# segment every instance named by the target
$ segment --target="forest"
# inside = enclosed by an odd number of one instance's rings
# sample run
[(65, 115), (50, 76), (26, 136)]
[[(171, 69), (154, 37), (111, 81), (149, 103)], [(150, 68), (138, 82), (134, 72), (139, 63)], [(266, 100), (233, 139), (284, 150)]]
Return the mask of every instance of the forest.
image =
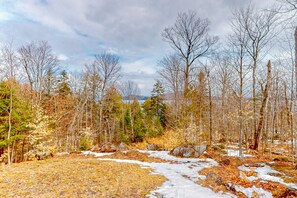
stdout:
[(180, 134), (184, 143), (193, 144), (206, 144), (210, 146), (215, 143), (239, 143), (240, 157), (243, 157), (242, 148), (251, 149), (261, 152), (266, 152), (266, 148), (274, 148), (274, 142), (289, 143), (288, 149), (292, 158), (296, 157), (297, 122), (296, 118), (297, 76), (296, 48), (297, 32), (294, 25), (296, 9), (296, 1), (287, 0), (281, 7), (262, 10), (256, 9), (252, 4), (244, 8), (233, 10), (229, 25), (232, 32), (223, 39), (211, 34), (210, 21), (206, 18), (201, 18), (196, 11), (181, 12), (177, 15), (175, 23), (163, 29), (159, 36), (173, 49), (173, 54), (164, 54), (164, 58), (157, 62), (158, 69), (156, 81), (149, 97), (141, 105), (136, 96), (141, 94), (136, 82), (130, 81), (122, 82), (121, 60), (118, 55), (107, 52), (98, 52), (90, 63), (86, 63), (79, 74), (60, 69), (59, 60), (48, 41), (33, 41), (17, 47), (13, 42), (2, 44), (0, 52), (1, 65), (0, 102), (0, 160), (8, 164), (31, 160), (39, 153), (82, 151), (107, 142), (118, 144), (122, 142), (128, 145), (145, 141), (149, 138), (161, 136), (165, 132), (170, 130)]

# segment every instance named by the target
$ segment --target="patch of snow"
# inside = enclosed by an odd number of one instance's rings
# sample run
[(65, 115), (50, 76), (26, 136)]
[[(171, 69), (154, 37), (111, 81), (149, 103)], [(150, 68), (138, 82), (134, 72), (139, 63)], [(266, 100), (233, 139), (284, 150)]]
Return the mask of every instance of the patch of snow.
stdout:
[(217, 166), (218, 164), (215, 160), (207, 158), (208, 159), (194, 158), (184, 158), (176, 157), (172, 155), (169, 155), (168, 151), (155, 151), (141, 150), (137, 150), (142, 153), (147, 153), (151, 157), (162, 159), (167, 161), (171, 161), (185, 163), (190, 163), (203, 162), (212, 164), (213, 166)]
[(151, 168), (154, 174), (159, 174), (164, 176), (169, 180), (165, 182), (164, 181), (163, 185), (154, 191), (151, 192), (150, 196), (151, 198), (160, 196), (170, 198), (174, 197), (197, 198), (202, 197), (200, 198), (208, 197), (206, 198), (229, 197), (235, 197), (234, 195), (227, 193), (220, 192), (218, 193), (213, 192), (211, 189), (204, 187), (195, 182), (200, 178), (205, 180), (205, 176), (199, 175), (198, 172), (202, 169), (213, 166), (218, 164), (215, 160), (210, 159), (184, 158), (180, 158), (169, 155), (167, 151), (147, 151), (139, 150), (143, 153), (148, 153), (151, 157), (159, 158), (172, 162), (160, 163), (155, 162), (151, 163), (134, 160), (111, 159), (109, 158), (98, 158), (98, 160), (111, 161), (122, 163), (128, 163), (137, 164), (144, 168)]
[(288, 187), (295, 189), (297, 189), (297, 184), (291, 183), (285, 183), (283, 179), (279, 177), (270, 175), (268, 174), (283, 174), (275, 170), (269, 166), (265, 165), (264, 167), (247, 167), (243, 165), (238, 167), (240, 170), (247, 171), (253, 171), (257, 172), (257, 177), (246, 177), (251, 181), (252, 181), (256, 179), (261, 178), (262, 180), (269, 181), (277, 182), (282, 184)]
[[(292, 140), (287, 140), (286, 143), (290, 145), (292, 144)], [(295, 140), (293, 142), (295, 146), (297, 144), (297, 140)]]
[(228, 148), (239, 149), (239, 146), (235, 145), (228, 145)]
[(54, 155), (60, 156), (67, 155), (71, 154), (68, 152), (59, 152)]
[[(239, 150), (235, 150), (228, 149), (224, 150), (227, 152), (227, 156), (231, 156), (238, 157), (239, 155)], [(248, 154), (244, 154), (244, 151), (243, 153), (243, 157), (255, 157), (252, 155)]]
[(106, 156), (114, 154), (113, 152), (109, 153), (102, 153), (87, 151), (83, 151), (83, 153), (82, 151), (83, 155), (94, 155), (95, 157), (99, 157)]
[(245, 188), (241, 186), (237, 186), (236, 184), (235, 189), (237, 192), (241, 192), (247, 196), (249, 198), (256, 197), (252, 194), (255, 193), (257, 194), (257, 197), (262, 198), (271, 198), (273, 197), (271, 192), (265, 191), (264, 189), (260, 188), (258, 188), (254, 186), (251, 188)]

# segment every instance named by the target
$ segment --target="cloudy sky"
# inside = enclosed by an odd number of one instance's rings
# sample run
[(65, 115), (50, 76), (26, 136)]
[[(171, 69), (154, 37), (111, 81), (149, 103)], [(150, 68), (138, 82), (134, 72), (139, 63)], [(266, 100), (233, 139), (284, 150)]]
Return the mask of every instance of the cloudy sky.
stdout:
[[(201, 18), (209, 18), (211, 22), (211, 33), (218, 36), (223, 40), (225, 35), (230, 31), (228, 24), (231, 14), (232, 9), (245, 6), (251, 1), (247, 0), (0, 0), (0, 42), (4, 43), (13, 40), (16, 47), (31, 41), (47, 40), (59, 58), (61, 67), (71, 71), (80, 71), (85, 63), (90, 63), (93, 59), (94, 54), (106, 51), (117, 54), (120, 58), (123, 71), (123, 81), (129, 79), (137, 83), (141, 89), (142, 95), (149, 95), (154, 81), (157, 77), (156, 73), (157, 61), (172, 51), (167, 43), (162, 40), (161, 33), (164, 28), (173, 24), (178, 13), (190, 10), (196, 11)], [(263, 8), (272, 4), (275, 0), (254, 0), (258, 7)]]

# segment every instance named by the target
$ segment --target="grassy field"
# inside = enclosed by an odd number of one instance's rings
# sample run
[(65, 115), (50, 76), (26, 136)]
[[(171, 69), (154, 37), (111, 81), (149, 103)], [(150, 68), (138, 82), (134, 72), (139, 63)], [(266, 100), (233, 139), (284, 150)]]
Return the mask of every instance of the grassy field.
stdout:
[(150, 191), (155, 189), (159, 186), (166, 180), (163, 176), (150, 174), (150, 169), (143, 169), (136, 165), (112, 162), (100, 161), (90, 157), (86, 157), (79, 155), (71, 155), (66, 157), (57, 157), (42, 161), (35, 161), (16, 164), (0, 168), (0, 193), (1, 197), (145, 197)]

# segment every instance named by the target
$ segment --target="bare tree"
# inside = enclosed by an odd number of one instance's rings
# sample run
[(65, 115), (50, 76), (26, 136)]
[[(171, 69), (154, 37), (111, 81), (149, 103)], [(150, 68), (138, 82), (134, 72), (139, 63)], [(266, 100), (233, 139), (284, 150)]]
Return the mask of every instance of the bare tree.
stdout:
[(193, 71), (192, 71), (194, 63), (200, 57), (208, 55), (211, 51), (211, 47), (217, 42), (218, 38), (216, 37), (209, 36), (209, 23), (210, 23), (208, 19), (202, 19), (198, 17), (196, 12), (190, 11), (186, 13), (179, 13), (175, 23), (173, 26), (164, 29), (162, 35), (165, 41), (169, 43), (173, 49), (175, 49), (180, 56), (183, 60), (185, 65), (183, 70), (184, 74), (184, 89), (185, 93), (187, 92), (189, 87), (190, 81), (190, 76)]
[(247, 36), (246, 41), (244, 46), (247, 52), (250, 56), (253, 62), (252, 67), (252, 88), (253, 108), (254, 130), (254, 135), (256, 136), (257, 130), (256, 121), (257, 123), (256, 116), (256, 75), (258, 63), (261, 58), (261, 54), (265, 54), (264, 49), (275, 35), (274, 29), (277, 19), (277, 13), (273, 11), (263, 11), (255, 10), (253, 6), (249, 5), (246, 9), (235, 10), (233, 14), (234, 19), (233, 26), (237, 29), (241, 30), (246, 33)]
[[(102, 122), (103, 114), (102, 109), (104, 105), (104, 99), (107, 89), (115, 84), (115, 83), (120, 77), (121, 65), (120, 67), (119, 61), (119, 57), (116, 55), (105, 52), (103, 52), (103, 53), (95, 55), (95, 59), (94, 62), (90, 65), (86, 65), (86, 69), (91, 75), (93, 79), (92, 82), (91, 89), (94, 91), (93, 96), (97, 95), (99, 100), (100, 100), (99, 105), (99, 128), (98, 132), (102, 131)], [(107, 134), (105, 134), (105, 140), (107, 140)], [(98, 136), (99, 138), (99, 133)]]
[(278, 10), (282, 13), (286, 13), (290, 12), (295, 11), (297, 10), (297, 0), (278, 0), (278, 3), (279, 1), (282, 5), (280, 9)]
[(102, 82), (101, 88), (101, 92), (104, 96), (104, 94), (107, 88), (107, 86), (113, 85), (120, 77), (121, 65), (120, 67), (119, 61), (119, 57), (116, 55), (105, 52), (102, 53), (97, 55), (95, 55), (94, 66), (98, 73)]
[(159, 63), (159, 68), (158, 73), (164, 82), (164, 84), (168, 91), (168, 96), (173, 96), (169, 98), (173, 103), (174, 108), (171, 110), (174, 112), (171, 112), (174, 117), (173, 123), (175, 123), (178, 121), (180, 113), (183, 85), (184, 80), (184, 76), (182, 62), (181, 58), (176, 54), (168, 56), (167, 56), (162, 59)]
[(58, 59), (53, 53), (51, 47), (48, 43), (47, 41), (41, 41), (37, 43), (31, 42), (30, 44), (23, 46), (19, 48), (20, 62), (21, 65), (25, 71), (26, 74), (32, 90), (36, 91), (38, 95), (39, 99), (39, 101), (41, 101), (44, 81), (46, 79), (45, 77), (50, 70), (54, 71), (55, 69), (58, 65)]
[(129, 102), (133, 100), (134, 98), (135, 97), (140, 94), (140, 90), (138, 86), (135, 82), (129, 80), (125, 82), (120, 86), (120, 90), (124, 98), (125, 96)]

